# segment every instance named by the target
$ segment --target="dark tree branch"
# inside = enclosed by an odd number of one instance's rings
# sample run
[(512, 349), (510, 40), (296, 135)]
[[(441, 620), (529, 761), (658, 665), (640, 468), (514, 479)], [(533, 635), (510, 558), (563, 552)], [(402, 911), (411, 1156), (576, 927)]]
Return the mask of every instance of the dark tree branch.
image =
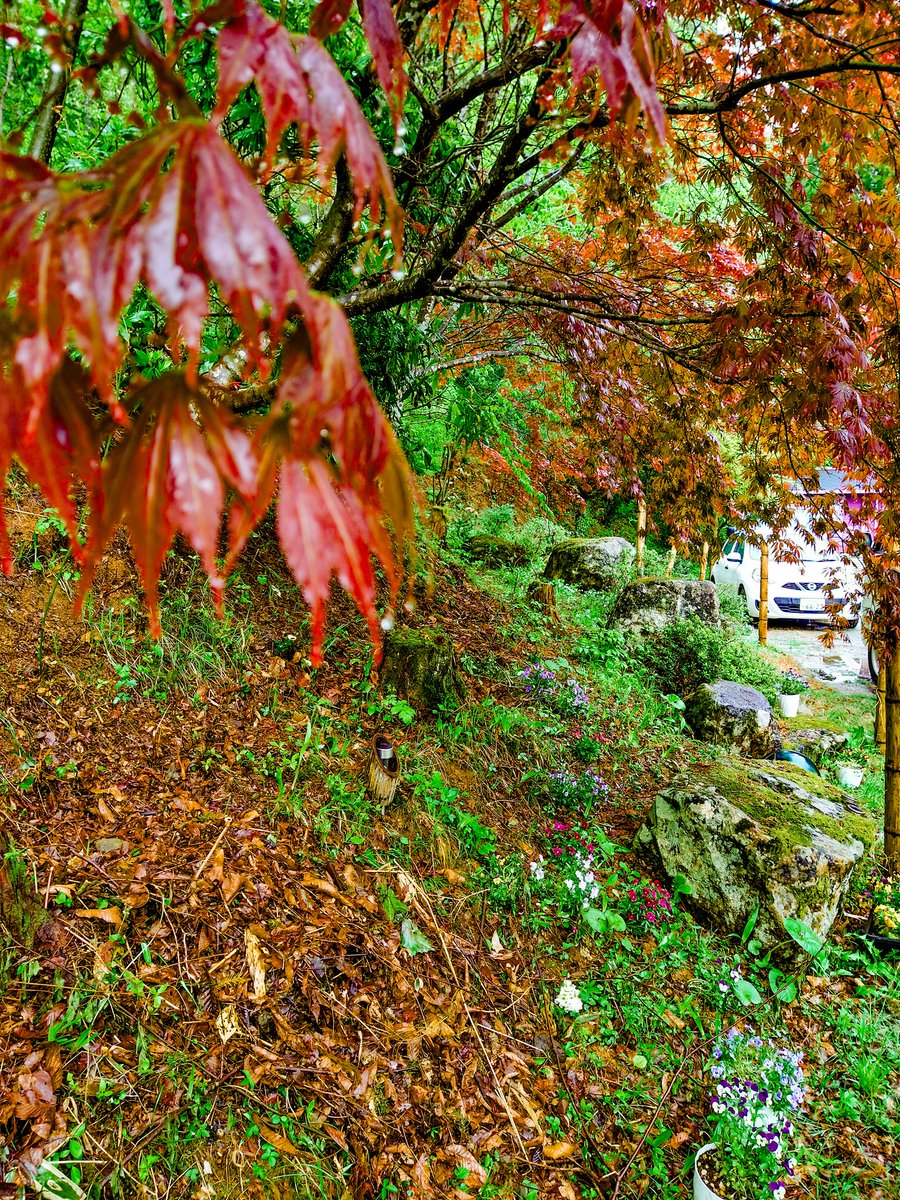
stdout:
[(779, 72), (749, 80), (715, 100), (681, 104), (673, 103), (666, 105), (666, 114), (671, 117), (716, 115), (736, 110), (746, 96), (765, 87), (817, 78), (828, 75), (851, 73), (900, 76), (900, 63), (888, 63), (871, 60), (858, 60), (855, 56), (807, 68), (799, 68), (789, 71)]
[(321, 288), (345, 251), (353, 228), (354, 204), (353, 184), (343, 156), (336, 163), (335, 176), (336, 185), (334, 198), (319, 232), (312, 250), (304, 265), (304, 269), (311, 285)]
[(484, 215), (490, 211), (521, 170), (520, 156), (535, 130), (541, 115), (540, 93), (544, 77), (542, 72), (526, 110), (505, 140), (484, 183), (474, 191), (423, 267), (415, 274), (405, 279), (354, 292), (338, 299), (349, 315), (379, 312), (426, 296), (436, 282), (445, 276), (473, 228)]
[(77, 55), (89, 0), (67, 0), (62, 18), (68, 29), (70, 41), (68, 66), (57, 73), (51, 73), (39, 106), (30, 147), (30, 155), (49, 166), (65, 102), (72, 71)]

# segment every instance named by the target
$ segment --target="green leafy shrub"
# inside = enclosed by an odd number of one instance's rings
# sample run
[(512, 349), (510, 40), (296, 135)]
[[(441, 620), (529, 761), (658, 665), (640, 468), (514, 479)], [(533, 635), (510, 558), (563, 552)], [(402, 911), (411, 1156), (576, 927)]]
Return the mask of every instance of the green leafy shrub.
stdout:
[(623, 633), (618, 630), (600, 629), (592, 634), (580, 637), (575, 644), (573, 656), (579, 661), (599, 667), (604, 673), (618, 672), (622, 673), (633, 665), (633, 653)]
[(737, 588), (732, 584), (718, 586), (721, 617), (727, 622), (739, 627), (747, 625), (748, 617), (745, 601), (739, 596)]
[(447, 544), (451, 548), (466, 555), (473, 538), (501, 539), (513, 547), (520, 547), (527, 560), (536, 561), (546, 556), (557, 543), (570, 535), (568, 530), (548, 518), (534, 517), (519, 526), (516, 521), (516, 511), (512, 505), (504, 504), (485, 509), (478, 513), (463, 513), (451, 522), (447, 535)]
[(663, 693), (688, 694), (703, 684), (725, 679), (755, 687), (773, 703), (780, 690), (782, 674), (746, 642), (737, 637), (730, 625), (718, 628), (707, 626), (694, 617), (667, 626), (635, 647), (634, 656)]

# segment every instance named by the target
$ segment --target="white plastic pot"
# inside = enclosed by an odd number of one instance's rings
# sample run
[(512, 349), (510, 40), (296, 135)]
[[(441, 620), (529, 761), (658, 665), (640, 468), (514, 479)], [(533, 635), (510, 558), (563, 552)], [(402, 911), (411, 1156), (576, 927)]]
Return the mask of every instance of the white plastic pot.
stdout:
[(778, 699), (782, 714), (786, 718), (793, 718), (797, 716), (801, 697), (799, 694), (779, 694)]
[(696, 1157), (693, 1173), (693, 1200), (723, 1200), (723, 1198), (706, 1184), (698, 1172), (697, 1165), (703, 1155), (715, 1149), (715, 1143), (708, 1143), (699, 1150)]
[(864, 774), (864, 768), (850, 765), (839, 765), (836, 771), (838, 780), (841, 785), (848, 788), (853, 789), (857, 788), (861, 785)]

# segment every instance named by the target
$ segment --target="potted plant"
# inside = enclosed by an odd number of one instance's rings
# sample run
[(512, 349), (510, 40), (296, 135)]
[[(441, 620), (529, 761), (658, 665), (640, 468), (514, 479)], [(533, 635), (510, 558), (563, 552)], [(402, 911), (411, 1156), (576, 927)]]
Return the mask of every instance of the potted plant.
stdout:
[(852, 789), (856, 789), (861, 785), (865, 771), (864, 766), (852, 758), (845, 758), (835, 763), (835, 769), (838, 781), (841, 786)]
[(780, 693), (778, 699), (782, 714), (786, 718), (794, 718), (798, 714), (800, 699), (803, 693), (808, 690), (809, 684), (801, 674), (793, 669), (789, 669), (783, 674)]
[(891, 876), (884, 867), (873, 866), (866, 894), (871, 897), (871, 905), (868, 926), (862, 938), (882, 954), (894, 958), (900, 951), (900, 880)]
[(732, 1030), (716, 1044), (709, 1070), (716, 1086), (711, 1098), (712, 1141), (700, 1148), (694, 1160), (693, 1200), (783, 1200), (797, 1165), (790, 1148), (795, 1137), (794, 1117), (807, 1094), (803, 1083), (802, 1054), (764, 1040), (750, 1031)]

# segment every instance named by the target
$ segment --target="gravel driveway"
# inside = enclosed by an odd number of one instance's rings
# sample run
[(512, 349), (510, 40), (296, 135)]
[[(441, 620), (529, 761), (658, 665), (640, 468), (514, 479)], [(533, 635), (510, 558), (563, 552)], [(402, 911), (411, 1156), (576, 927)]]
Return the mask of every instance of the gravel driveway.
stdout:
[[(859, 627), (838, 635), (832, 647), (826, 648), (821, 642), (822, 625), (812, 623), (785, 622), (769, 623), (768, 644), (772, 649), (792, 656), (806, 672), (830, 683), (841, 691), (869, 693), (873, 688), (869, 678), (866, 646)], [(751, 631), (751, 640), (756, 640), (755, 625)], [(859, 673), (863, 663), (863, 675)]]

